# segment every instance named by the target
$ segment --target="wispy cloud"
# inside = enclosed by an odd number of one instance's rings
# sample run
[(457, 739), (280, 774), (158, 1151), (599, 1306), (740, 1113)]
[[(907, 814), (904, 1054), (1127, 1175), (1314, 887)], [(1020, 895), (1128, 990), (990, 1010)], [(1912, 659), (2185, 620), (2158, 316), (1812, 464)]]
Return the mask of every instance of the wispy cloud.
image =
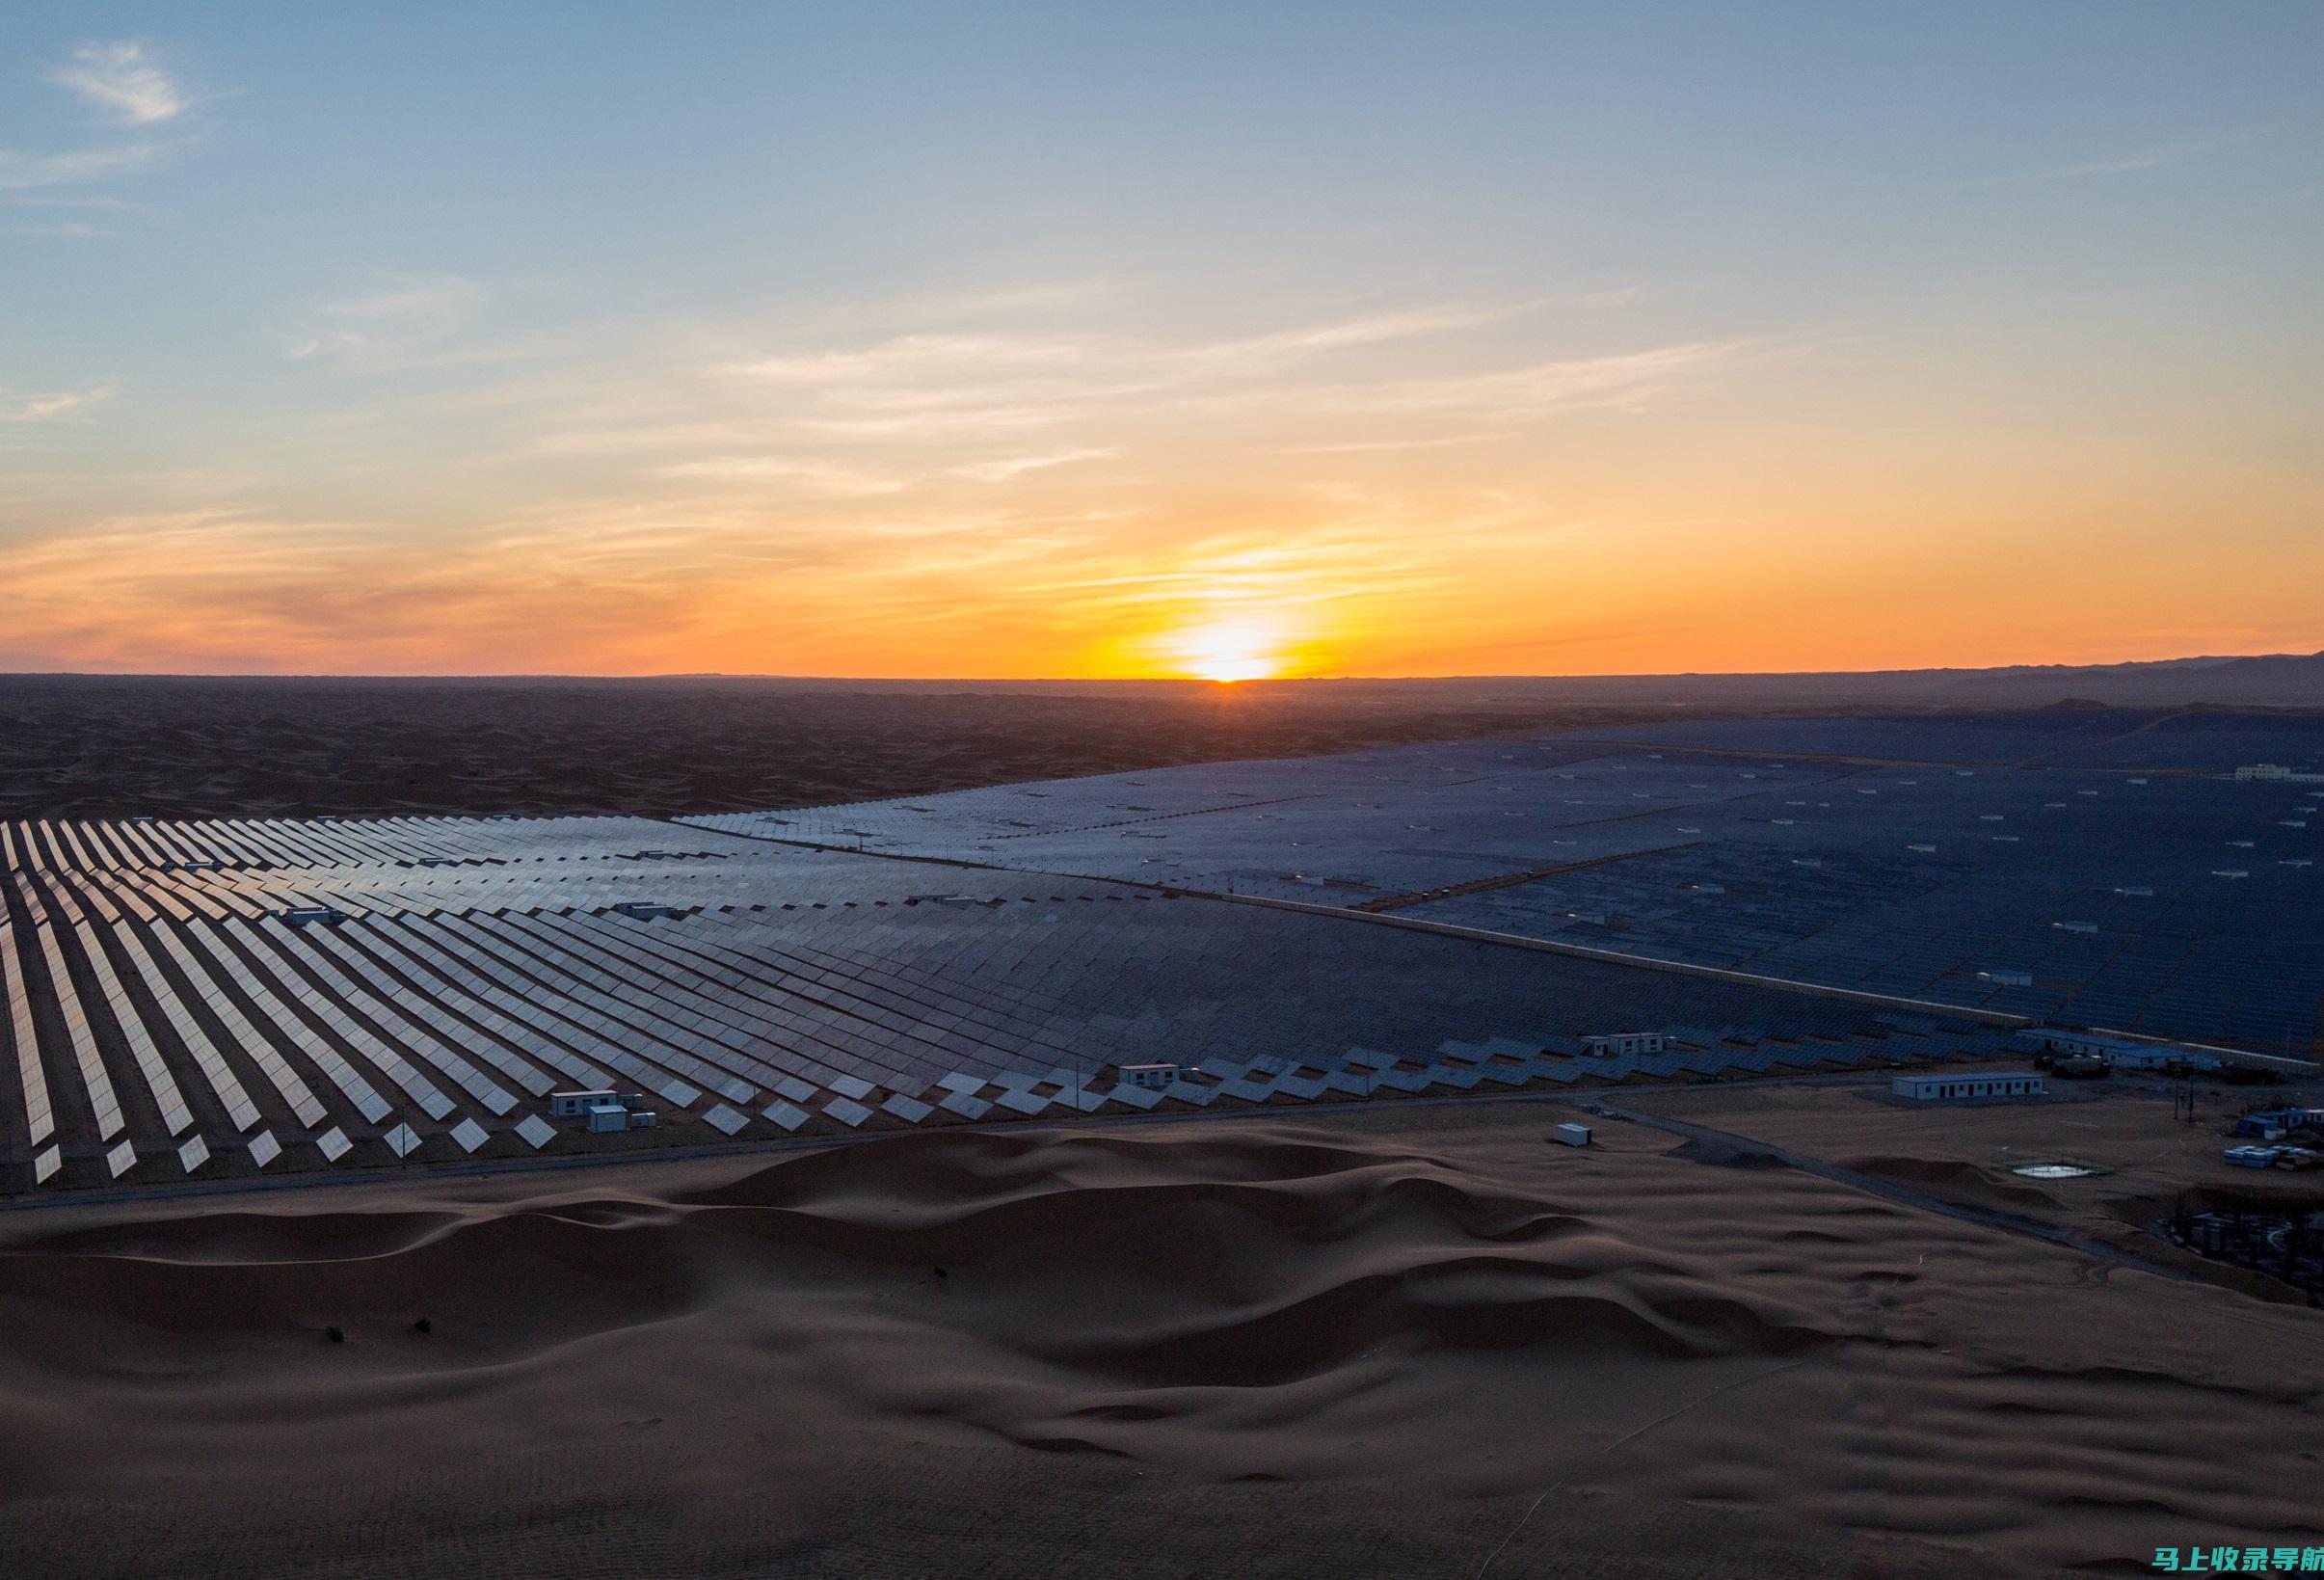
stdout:
[(1078, 342), (1023, 340), (994, 335), (925, 334), (897, 336), (868, 347), (768, 357), (749, 362), (721, 364), (712, 370), (724, 376), (775, 385), (820, 386), (910, 379), (968, 369), (981, 378), (1029, 368), (1069, 365), (1086, 360), (1092, 348)]
[[(764, 389), (795, 429), (824, 443), (988, 448), (1011, 435), (1180, 411), (1287, 408), (1312, 396), (1326, 403), (1335, 378), (1364, 388), (1415, 361), (1473, 362), (1493, 348), (1479, 344), (1477, 332), (1506, 327), (1565, 298), (1536, 298), (1509, 304), (1439, 303), (1324, 317), (1254, 333), (1162, 337), (1097, 332), (980, 329), (973, 333), (928, 330), (871, 341), (717, 362), (706, 370), (712, 384)], [(1039, 454), (1119, 447), (1101, 437), (1099, 442), (1061, 446)], [(1013, 459), (959, 464), (1001, 467), (997, 478), (1014, 474)], [(1409, 388), (1402, 398), (1417, 406), (1426, 392)]]
[(727, 483), (800, 482), (823, 493), (845, 496), (865, 496), (893, 494), (908, 487), (908, 479), (878, 475), (832, 462), (761, 455), (716, 456), (655, 468), (654, 476), (681, 480)]
[(1174, 351), (1163, 358), (1164, 368), (1184, 376), (1246, 377), (1263, 375), (1322, 355), (1395, 341), (1442, 336), (1503, 322), (1532, 310), (1535, 303), (1485, 307), (1437, 306), (1363, 315), (1288, 329)]
[[(182, 117), (195, 101), (134, 41), (87, 43), (49, 73), (53, 80), (80, 94), (117, 125), (153, 128)], [(59, 206), (119, 207), (125, 212), (134, 206), (116, 200), (48, 196), (51, 190), (134, 174), (152, 166), (186, 142), (182, 135), (167, 138), (146, 135), (108, 146), (44, 152), (0, 147), (0, 192), (42, 195), (10, 197), (11, 203), (41, 202)], [(56, 235), (104, 234), (91, 226), (58, 223), (21, 228), (19, 233)]]
[(1637, 352), (1591, 358), (1551, 360), (1514, 368), (1343, 386), (1318, 393), (1317, 403), (1340, 412), (1387, 414), (1465, 413), (1507, 419), (1537, 416), (1579, 406), (1634, 404), (1663, 393), (1679, 382), (1696, 379), (1754, 348), (1750, 341), (1683, 343)]
[(1055, 315), (1086, 313), (1119, 305), (1132, 291), (1129, 281), (1103, 276), (977, 289), (922, 291), (848, 306), (833, 315), (833, 323), (874, 322), (898, 326), (957, 325), (1021, 318), (1028, 314)]
[(296, 360), (328, 359), (353, 370), (376, 370), (408, 365), (441, 346), (470, 321), (484, 300), (483, 288), (476, 281), (457, 276), (439, 274), (388, 277), (378, 289), (361, 296), (309, 308), (299, 326), (285, 336), (287, 355)]
[[(680, 421), (559, 427), (527, 440), (511, 452), (511, 458), (615, 458), (749, 443), (756, 436), (748, 425), (733, 421)], [(706, 456), (705, 460), (715, 461), (732, 457)]]
[(1037, 471), (1082, 462), (1116, 457), (1118, 449), (1090, 447), (966, 463), (924, 474), (880, 472), (830, 460), (768, 454), (722, 454), (659, 466), (652, 470), (654, 476), (677, 480), (735, 484), (799, 483), (812, 491), (837, 496), (870, 496), (895, 494), (941, 476), (986, 484), (1006, 483)]
[[(301, 525), (242, 513), (202, 521), (66, 521), (38, 557), (12, 556), (0, 625), (81, 662), (137, 652), (168, 667), (285, 666), (426, 668), (430, 655), (456, 650), (464, 666), (625, 668), (709, 667), (873, 674), (940, 651), (953, 667), (995, 665), (994, 630), (1009, 632), (998, 669), (1133, 673), (1175, 666), (1171, 635), (1225, 618), (1280, 630), (1299, 668), (1324, 668), (1349, 630), (1419, 621), (1429, 641), (1460, 639), (1477, 625), (1456, 595), (1486, 547), (1508, 563), (1529, 562), (1549, 525), (1520, 446), (1484, 451), (1483, 440), (1531, 438), (1569, 412), (1631, 411), (1722, 377), (1753, 342), (1654, 343), (1544, 308), (1567, 297), (1317, 303), (1118, 302), (1093, 319), (1078, 296), (995, 294), (971, 320), (905, 324), (866, 303), (847, 323), (786, 314), (787, 335), (758, 323), (616, 321), (575, 326), (537, 366), (487, 371), (474, 353), (538, 292), (434, 273), (384, 277), (301, 312), (280, 337), (292, 365), (402, 373), (307, 419), (336, 455), (376, 433), (366, 464), (417, 446), (437, 477), (466, 473), (473, 488), (409, 490), (366, 472), (358, 520)], [(72, 410), (52, 393), (0, 390), (0, 411), (30, 424)], [(236, 496), (261, 481), (138, 495), (156, 503)], [(197, 545), (206, 557), (200, 583), (148, 574)], [(1415, 452), (1395, 466), (1330, 464), (1370, 450)], [(56, 430), (13, 429), (27, 445)]]
[(1275, 452), (1289, 456), (1320, 456), (1433, 449), (1483, 442), (1507, 437), (1504, 433), (1482, 432), (1415, 439), (1395, 439), (1288, 446)]
[[(986, 385), (1002, 380), (1096, 371), (1111, 389), (1146, 389), (1209, 378), (1254, 378), (1336, 352), (1482, 328), (1530, 310), (1531, 304), (1489, 307), (1435, 306), (1342, 318), (1250, 335), (1175, 344), (1137, 340), (1117, 335), (1049, 335), (923, 333), (894, 336), (868, 346), (785, 354), (716, 365), (715, 374), (753, 382), (828, 389), (948, 382)], [(894, 396), (875, 394), (856, 397), (892, 404)]]
[(1080, 448), (1049, 454), (1019, 456), (969, 464), (952, 469), (955, 475), (975, 481), (993, 483), (1006, 482), (1030, 472), (1080, 462), (1113, 458), (1121, 454), (1117, 448)]
[(143, 141), (115, 147), (42, 154), (0, 148), (0, 190), (28, 190), (68, 185), (127, 174), (153, 164), (167, 149), (168, 145)]
[(0, 200), (10, 206), (147, 215), (172, 212), (159, 205), (108, 196), (87, 195), (65, 195), (27, 192), (14, 194)]
[(34, 422), (54, 419), (84, 410), (109, 399), (116, 391), (110, 387), (98, 387), (81, 390), (5, 397), (8, 403), (0, 408), (0, 420), (15, 422)]
[(2267, 128), (2254, 126), (2199, 138), (2150, 147), (2124, 155), (2065, 164), (1987, 177), (1974, 184), (1994, 185), (2071, 179), (2140, 172), (2177, 164), (2257, 140)]
[(51, 78), (79, 94), (116, 122), (134, 125), (147, 125), (171, 120), (184, 113), (193, 102), (172, 76), (158, 66), (142, 43), (132, 40), (86, 43), (74, 51), (69, 63), (51, 69)]

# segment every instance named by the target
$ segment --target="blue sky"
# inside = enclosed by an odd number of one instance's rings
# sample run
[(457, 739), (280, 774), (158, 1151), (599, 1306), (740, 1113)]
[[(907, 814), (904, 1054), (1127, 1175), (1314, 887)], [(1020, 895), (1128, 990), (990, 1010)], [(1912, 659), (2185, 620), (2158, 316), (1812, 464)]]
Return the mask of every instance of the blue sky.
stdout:
[[(17, 5), (0, 56), (0, 542), (21, 572), (0, 594), (0, 661), (126, 668), (698, 669), (980, 674), (1164, 673), (1224, 629), (1284, 670), (1360, 672), (1855, 666), (2324, 646), (2292, 583), (2323, 584), (2315, 361), (2324, 255), (2324, 6), (317, 7)], [(2063, 622), (2039, 597), (2078, 573), (2090, 593)], [(1979, 575), (2004, 557), (2045, 587), (1994, 588)]]

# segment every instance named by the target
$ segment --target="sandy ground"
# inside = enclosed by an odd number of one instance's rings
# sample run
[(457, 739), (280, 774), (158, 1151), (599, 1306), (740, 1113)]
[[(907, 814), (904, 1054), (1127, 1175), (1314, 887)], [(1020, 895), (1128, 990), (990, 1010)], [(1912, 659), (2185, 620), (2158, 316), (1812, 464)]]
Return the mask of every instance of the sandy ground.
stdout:
[[(2269, 1087), (2198, 1084), (2192, 1122), (2177, 1112), (2170, 1084), (2124, 1077), (2090, 1083), (2053, 1082), (2051, 1101), (1948, 1107), (1903, 1102), (1888, 1095), (1886, 1077), (1849, 1077), (1608, 1092), (1620, 1105), (1741, 1135), (1951, 1202), (2028, 1218), (2147, 1261), (2240, 1289), (2263, 1299), (2299, 1299), (2288, 1285), (2180, 1251), (2147, 1231), (2179, 1203), (2200, 1212), (2235, 1199), (2262, 1209), (2272, 1202), (2305, 1211), (2324, 1209), (2324, 1173), (2254, 1172), (2223, 1162), (2234, 1116), (2254, 1107), (2324, 1106), (2324, 1080)], [(2015, 1169), (2055, 1162), (2095, 1170), (2079, 1178), (2031, 1180)]]
[(681, 680), (655, 682), (116, 679), (97, 677), (0, 677), (0, 817), (627, 813), (654, 816), (821, 804), (1219, 759), (1307, 755), (1382, 744), (1666, 717), (1669, 710), (1557, 705), (1511, 683), (1327, 683), (1227, 688), (1190, 683), (1026, 684), (993, 690), (937, 684)]
[[(2323, 1312), (2110, 1265), (2031, 1238), (1914, 1209), (1793, 1169), (1718, 1166), (1645, 1125), (1602, 1121), (1588, 1152), (1545, 1144), (1566, 1107), (1509, 1100), (1106, 1127), (939, 1133), (788, 1155), (12, 1214), (0, 1238), (0, 1573), (50, 1575), (1434, 1575), (2140, 1572), (2159, 1545), (2324, 1545)], [(1864, 1132), (1861, 1090), (1808, 1086), (1688, 1093), (1706, 1123), (1865, 1137), (1860, 1158), (1959, 1155), (1921, 1135)]]

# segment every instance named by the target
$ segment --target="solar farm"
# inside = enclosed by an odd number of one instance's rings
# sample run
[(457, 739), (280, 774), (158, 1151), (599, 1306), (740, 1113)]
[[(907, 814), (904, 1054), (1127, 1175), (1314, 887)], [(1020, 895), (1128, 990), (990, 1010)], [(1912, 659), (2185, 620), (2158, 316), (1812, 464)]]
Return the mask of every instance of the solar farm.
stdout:
[[(0, 825), (9, 884), (0, 934), (0, 1188), (13, 1192), (690, 1147), (922, 1126), (1836, 1069), (2005, 1053), (2035, 1020), (2311, 1058), (2324, 987), (2324, 880), (2312, 866), (2324, 784), (2232, 777), (2248, 762), (2324, 773), (2324, 741), (2305, 719), (2048, 710), (2041, 714), (1699, 723), (1158, 770), (843, 806), (696, 817), (21, 821)], [(1591, 1058), (1586, 1037), (1656, 1032), (1652, 1050)], [(579, 1093), (628, 1118), (605, 1131), (551, 1099)]]

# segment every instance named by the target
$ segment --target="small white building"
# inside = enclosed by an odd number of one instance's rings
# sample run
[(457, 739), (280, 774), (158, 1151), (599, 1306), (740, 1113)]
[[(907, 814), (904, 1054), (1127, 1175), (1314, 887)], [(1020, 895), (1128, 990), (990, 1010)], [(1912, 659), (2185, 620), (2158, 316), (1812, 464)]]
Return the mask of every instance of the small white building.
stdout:
[(2045, 1094), (2044, 1077), (2033, 1072), (1979, 1072), (1954, 1071), (1899, 1075), (1892, 1080), (1891, 1094), (1910, 1100), (1934, 1102), (2007, 1098)]
[(1587, 1035), (1582, 1040), (1587, 1057), (1601, 1058), (1651, 1055), (1666, 1052), (1672, 1040), (1669, 1033), (1649, 1031)]
[(552, 1117), (579, 1117), (588, 1112), (593, 1107), (609, 1104), (620, 1106), (620, 1096), (615, 1090), (574, 1090), (549, 1093), (549, 1108)]
[(1131, 1085), (1144, 1089), (1157, 1090), (1166, 1088), (1177, 1080), (1179, 1066), (1174, 1063), (1121, 1064), (1118, 1068), (1121, 1079)]
[(2020, 987), (2033, 985), (2034, 977), (2030, 970), (1995, 967), (1979, 975), (1996, 986)]

